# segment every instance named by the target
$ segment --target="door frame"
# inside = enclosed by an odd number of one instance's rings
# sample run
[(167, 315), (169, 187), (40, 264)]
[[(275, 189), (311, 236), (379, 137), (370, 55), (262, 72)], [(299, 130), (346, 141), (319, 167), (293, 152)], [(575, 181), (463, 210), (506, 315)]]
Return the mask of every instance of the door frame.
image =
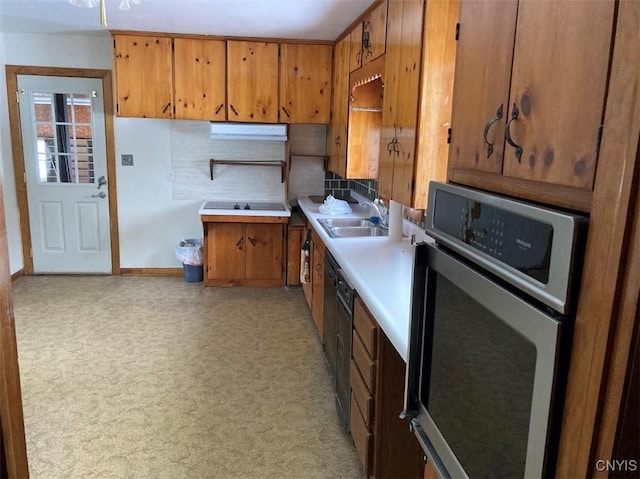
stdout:
[(48, 76), (78, 78), (93, 78), (102, 80), (104, 103), (108, 198), (111, 244), (111, 253), (112, 275), (120, 275), (119, 233), (118, 226), (114, 125), (114, 106), (112, 84), (112, 74), (110, 70), (9, 65), (6, 65), (6, 78), (10, 129), (16, 193), (19, 212), (23, 255), (23, 275), (33, 275), (33, 259), (31, 253), (31, 240), (24, 160), (24, 153), (18, 103), (11, 100), (18, 90), (17, 81), (18, 75)]

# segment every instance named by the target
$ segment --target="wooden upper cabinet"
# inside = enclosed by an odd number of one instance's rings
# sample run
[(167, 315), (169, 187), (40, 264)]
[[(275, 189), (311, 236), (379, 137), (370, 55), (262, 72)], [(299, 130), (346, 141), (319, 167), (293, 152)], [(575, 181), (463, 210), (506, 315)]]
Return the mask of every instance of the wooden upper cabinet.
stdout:
[(148, 36), (114, 35), (114, 57), (117, 94), (117, 110), (118, 116), (127, 117), (172, 118), (173, 111), (172, 95), (173, 91), (172, 72), (171, 38)]
[(386, 0), (379, 5), (360, 23), (358, 23), (350, 33), (351, 50), (350, 67), (351, 72), (362, 66), (378, 58), (385, 53), (386, 46), (387, 14), (388, 3)]
[(385, 85), (383, 104), (382, 125), (379, 160), (379, 192), (382, 196), (393, 199), (405, 205), (412, 205), (415, 152), (416, 148), (416, 135), (421, 73), (422, 35), (424, 0), (399, 0), (390, 2), (388, 12), (386, 64), (384, 81)]
[(520, 117), (511, 124), (510, 132), (513, 142), (523, 147), (522, 157), (518, 159), (512, 146), (505, 145), (503, 175), (592, 190), (595, 176), (600, 126), (603, 120), (615, 5), (614, 0), (604, 1), (538, 2), (534, 0), (519, 1), (508, 118), (512, 118), (514, 108), (518, 109)]
[(460, 12), (460, 36), (458, 41), (453, 100), (451, 141), (450, 146), (449, 165), (467, 167), (501, 174), (504, 148), (504, 135), (508, 106), (510, 74), (517, 10), (517, 1), (468, 1), (462, 0)]
[(227, 41), (227, 74), (228, 96), (228, 120), (235, 121), (277, 123), (278, 117), (278, 44), (266, 42)]
[(327, 148), (329, 152), (329, 170), (343, 177), (346, 177), (347, 133), (348, 105), (349, 93), (349, 71), (350, 49), (350, 37), (346, 37), (335, 45), (331, 115), (331, 122)]
[[(549, 2), (522, 0), (518, 2), (462, 0), (453, 104), (449, 178), (454, 181), (570, 208), (588, 210), (594, 182), (604, 108), (616, 2), (612, 0), (593, 1)], [(478, 169), (495, 175), (476, 175)]]
[(350, 56), (349, 71), (352, 72), (362, 66), (362, 43), (363, 25), (360, 21), (353, 29), (349, 34), (350, 48)]
[(174, 42), (175, 118), (180, 119), (209, 120), (216, 120), (221, 121), (226, 119), (226, 47), (224, 41), (180, 38), (175, 38)]
[(331, 94), (332, 45), (282, 44), (280, 56), (280, 123), (330, 123)]

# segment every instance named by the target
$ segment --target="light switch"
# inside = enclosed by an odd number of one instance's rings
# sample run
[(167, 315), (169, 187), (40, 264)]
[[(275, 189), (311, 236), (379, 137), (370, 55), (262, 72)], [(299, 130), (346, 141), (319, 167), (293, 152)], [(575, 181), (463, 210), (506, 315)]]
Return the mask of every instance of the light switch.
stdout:
[(121, 154), (121, 165), (124, 166), (133, 166), (133, 155), (131, 154)]

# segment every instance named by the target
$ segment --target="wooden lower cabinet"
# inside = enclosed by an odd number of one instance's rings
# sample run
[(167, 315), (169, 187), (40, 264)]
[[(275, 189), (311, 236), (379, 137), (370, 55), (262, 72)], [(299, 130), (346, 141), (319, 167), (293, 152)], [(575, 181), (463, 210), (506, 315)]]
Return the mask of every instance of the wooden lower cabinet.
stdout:
[(325, 251), (325, 246), (314, 230), (312, 236), (313, 247), (312, 268), (311, 274), (312, 278), (312, 296), (311, 309), (313, 320), (321, 340), (323, 339), (323, 326), (324, 304), (324, 273)]
[[(276, 287), (285, 285), (284, 261), (285, 255), (284, 229), (287, 218), (273, 217), (273, 223), (262, 222), (258, 223), (247, 223), (236, 220), (225, 221), (223, 216), (221, 221), (204, 222), (204, 280), (205, 286), (239, 286)], [(257, 217), (241, 217), (251, 221)]]
[(350, 375), (352, 394), (352, 402), (350, 423), (353, 440), (366, 476), (377, 478), (422, 478), (424, 473), (423, 451), (414, 436), (409, 430), (408, 421), (398, 418), (403, 409), (405, 363), (381, 329), (360, 298), (355, 299), (354, 309), (353, 353)]

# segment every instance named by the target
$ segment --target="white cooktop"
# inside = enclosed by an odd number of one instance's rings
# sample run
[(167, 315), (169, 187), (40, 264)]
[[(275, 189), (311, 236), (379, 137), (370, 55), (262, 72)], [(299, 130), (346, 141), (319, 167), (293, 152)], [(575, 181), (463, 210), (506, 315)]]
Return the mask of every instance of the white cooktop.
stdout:
[(237, 201), (205, 201), (199, 211), (199, 215), (230, 215), (253, 216), (291, 216), (290, 210), (284, 202), (275, 202), (245, 201), (239, 200)]

